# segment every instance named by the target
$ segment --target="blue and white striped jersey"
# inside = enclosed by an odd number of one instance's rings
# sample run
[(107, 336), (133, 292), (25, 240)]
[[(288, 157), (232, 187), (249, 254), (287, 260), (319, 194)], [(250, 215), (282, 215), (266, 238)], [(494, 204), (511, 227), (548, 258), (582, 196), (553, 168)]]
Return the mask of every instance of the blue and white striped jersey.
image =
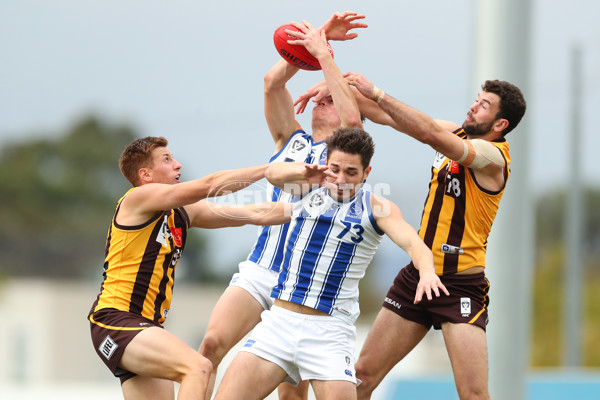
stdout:
[(320, 142), (312, 142), (311, 152), (309, 157), (306, 162), (309, 164), (313, 164), (326, 165), (327, 149), (326, 142), (322, 141)]
[[(283, 259), (285, 244), (289, 223), (273, 226), (259, 227), (257, 240), (248, 256), (247, 260), (266, 268), (279, 272)], [(310, 162), (315, 159), (319, 160), (323, 151), (321, 143), (317, 148), (318, 155), (316, 157), (311, 154), (313, 148), (312, 143), (312, 137), (300, 129), (292, 134), (285, 145), (279, 152), (272, 156), (269, 162)], [(280, 189), (267, 182), (267, 200), (275, 202), (292, 202), (293, 200), (289, 193), (285, 192)]]
[(277, 284), (272, 291), (272, 297), (300, 304), (317, 309), (354, 324), (360, 312), (358, 302), (359, 298), (358, 285), (380, 244), (383, 233), (377, 226), (371, 208), (370, 192), (361, 189), (351, 201), (342, 204), (330, 196), (327, 188), (319, 187), (306, 195), (295, 204), (288, 235), (285, 257)]

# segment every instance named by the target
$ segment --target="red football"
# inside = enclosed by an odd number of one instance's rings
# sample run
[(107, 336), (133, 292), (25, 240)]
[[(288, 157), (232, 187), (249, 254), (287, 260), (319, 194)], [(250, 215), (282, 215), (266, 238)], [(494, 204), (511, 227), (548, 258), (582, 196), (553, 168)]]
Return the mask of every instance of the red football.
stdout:
[[(279, 54), (287, 61), (291, 64), (299, 68), (312, 71), (322, 69), (317, 59), (302, 45), (289, 44), (286, 40), (294, 40), (297, 39), (287, 34), (285, 30), (290, 30), (299, 31), (301, 30), (290, 24), (284, 24), (276, 29), (274, 35), (274, 44)], [(333, 58), (333, 51), (328, 41), (327, 47)]]

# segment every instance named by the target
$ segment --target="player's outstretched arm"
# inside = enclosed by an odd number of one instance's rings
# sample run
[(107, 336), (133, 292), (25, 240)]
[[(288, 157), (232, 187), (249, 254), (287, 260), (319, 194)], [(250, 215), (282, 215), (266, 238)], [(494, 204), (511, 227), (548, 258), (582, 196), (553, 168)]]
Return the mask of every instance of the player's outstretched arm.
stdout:
[(337, 176), (329, 170), (326, 165), (313, 165), (299, 162), (295, 163), (289, 162), (281, 162), (279, 163), (271, 163), (265, 174), (266, 178), (271, 184), (295, 195), (300, 195), (305, 193), (315, 186), (323, 186), (327, 185), (326, 179), (330, 177), (335, 179)]
[(363, 97), (376, 103), (394, 122), (394, 128), (420, 141), (429, 145), (437, 151), (445, 155), (452, 160), (457, 160), (461, 158), (464, 152), (464, 145), (463, 140), (447, 130), (445, 127), (439, 124), (427, 115), (397, 100), (377, 87), (363, 75), (355, 72), (348, 72), (343, 76), (348, 79), (349, 84), (353, 85)]
[(121, 217), (134, 216), (146, 216), (150, 217), (159, 211), (177, 208), (192, 204), (202, 199), (232, 193), (242, 189), (263, 178), (265, 174), (268, 164), (258, 166), (231, 170), (220, 171), (192, 181), (176, 184), (169, 184), (151, 183), (142, 185), (134, 190), (124, 198), (120, 212)]
[(185, 207), (190, 217), (191, 225), (198, 228), (211, 229), (227, 227), (235, 227), (249, 224), (254, 225), (278, 225), (284, 223), (289, 222), (291, 214), (291, 203), (282, 203), (266, 202), (240, 206), (222, 205), (204, 200)]
[(286, 33), (296, 38), (296, 40), (287, 40), (291, 44), (304, 45), (309, 52), (319, 61), (324, 75), (327, 86), (331, 94), (334, 105), (338, 113), (342, 127), (357, 127), (362, 128), (362, 124), (358, 107), (355, 97), (334, 61), (332, 56), (328, 49), (324, 31), (320, 31), (304, 20), (303, 23), (291, 22), (300, 32), (296, 31), (286, 30)]
[(371, 197), (373, 214), (379, 228), (388, 235), (390, 239), (407, 253), (419, 271), (420, 279), (414, 300), (415, 304), (421, 301), (424, 294), (430, 301), (432, 298), (432, 292), (436, 297), (440, 297), (440, 290), (449, 295), (447, 290), (440, 280), (435, 271), (433, 255), (430, 249), (426, 246), (412, 226), (403, 219), (400, 209), (395, 204), (388, 200), (379, 197), (372, 194)]
[(290, 137), (296, 130), (301, 129), (300, 124), (296, 121), (294, 112), (293, 99), (289, 91), (286, 86), (287, 82), (300, 70), (281, 58), (267, 73), (264, 78), (264, 109), (266, 121), (275, 144), (275, 152), (279, 151), (285, 144)]

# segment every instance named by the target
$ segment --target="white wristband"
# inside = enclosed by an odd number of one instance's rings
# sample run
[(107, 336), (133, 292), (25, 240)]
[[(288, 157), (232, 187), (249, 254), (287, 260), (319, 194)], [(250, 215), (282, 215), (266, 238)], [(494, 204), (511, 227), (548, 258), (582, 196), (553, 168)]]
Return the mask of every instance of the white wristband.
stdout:
[(371, 99), (377, 103), (379, 104), (382, 100), (385, 94), (383, 90), (375, 86), (373, 88), (373, 93)]

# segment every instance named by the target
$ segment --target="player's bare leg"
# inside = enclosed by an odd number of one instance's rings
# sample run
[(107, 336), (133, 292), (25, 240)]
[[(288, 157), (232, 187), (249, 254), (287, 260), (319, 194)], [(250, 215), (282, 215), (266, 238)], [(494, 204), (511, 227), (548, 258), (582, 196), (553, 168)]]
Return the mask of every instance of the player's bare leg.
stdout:
[(211, 315), (206, 333), (199, 349), (200, 354), (209, 359), (213, 365), (213, 370), (206, 395), (207, 400), (211, 398), (214, 388), (216, 376), (217, 368), (223, 358), (232, 347), (236, 344), (252, 329), (260, 322), (260, 315), (264, 309), (258, 301), (244, 289), (236, 286), (229, 286), (224, 292), (215, 306)]
[(336, 381), (310, 380), (317, 400), (351, 400), (356, 399), (356, 384), (348, 381)]
[(368, 334), (356, 364), (356, 375), (362, 382), (357, 388), (358, 399), (363, 400), (371, 398), (372, 393), (391, 369), (399, 362), (421, 341), (428, 331), (425, 326), (408, 320), (383, 307)]
[[(158, 378), (179, 382), (180, 386), (178, 394), (178, 400), (198, 399), (204, 399), (212, 367), (211, 362), (174, 335), (160, 327), (151, 327), (139, 333), (127, 346), (119, 363), (119, 367), (143, 376)], [(137, 399), (137, 392), (147, 393), (148, 388), (142, 385), (146, 383), (151, 384), (162, 393), (165, 387), (160, 380), (147, 380), (133, 378), (123, 383), (123, 393), (128, 395), (127, 399)], [(149, 396), (153, 398), (158, 398), (158, 396)]]
[(248, 352), (242, 352), (238, 353), (228, 368), (215, 396), (215, 400), (231, 400), (235, 399), (244, 400), (262, 400), (272, 392), (283, 380), (287, 375), (283, 369), (274, 363), (268, 361)]
[(309, 381), (301, 381), (298, 386), (294, 386), (290, 383), (286, 382), (281, 383), (278, 387), (278, 392), (279, 400), (306, 400), (308, 397), (309, 385)]
[(458, 324), (448, 323), (443, 323), (442, 329), (446, 346), (452, 366), (455, 382), (460, 399), (467, 399), (471, 400), (480, 399), (490, 400), (488, 390), (488, 368), (487, 345), (486, 335), (483, 329), (474, 325), (463, 323)]
[(172, 400), (174, 397), (174, 386), (173, 381), (136, 375), (135, 377), (129, 379), (122, 384), (122, 389), (125, 400), (145, 400), (150, 399), (163, 400)]

